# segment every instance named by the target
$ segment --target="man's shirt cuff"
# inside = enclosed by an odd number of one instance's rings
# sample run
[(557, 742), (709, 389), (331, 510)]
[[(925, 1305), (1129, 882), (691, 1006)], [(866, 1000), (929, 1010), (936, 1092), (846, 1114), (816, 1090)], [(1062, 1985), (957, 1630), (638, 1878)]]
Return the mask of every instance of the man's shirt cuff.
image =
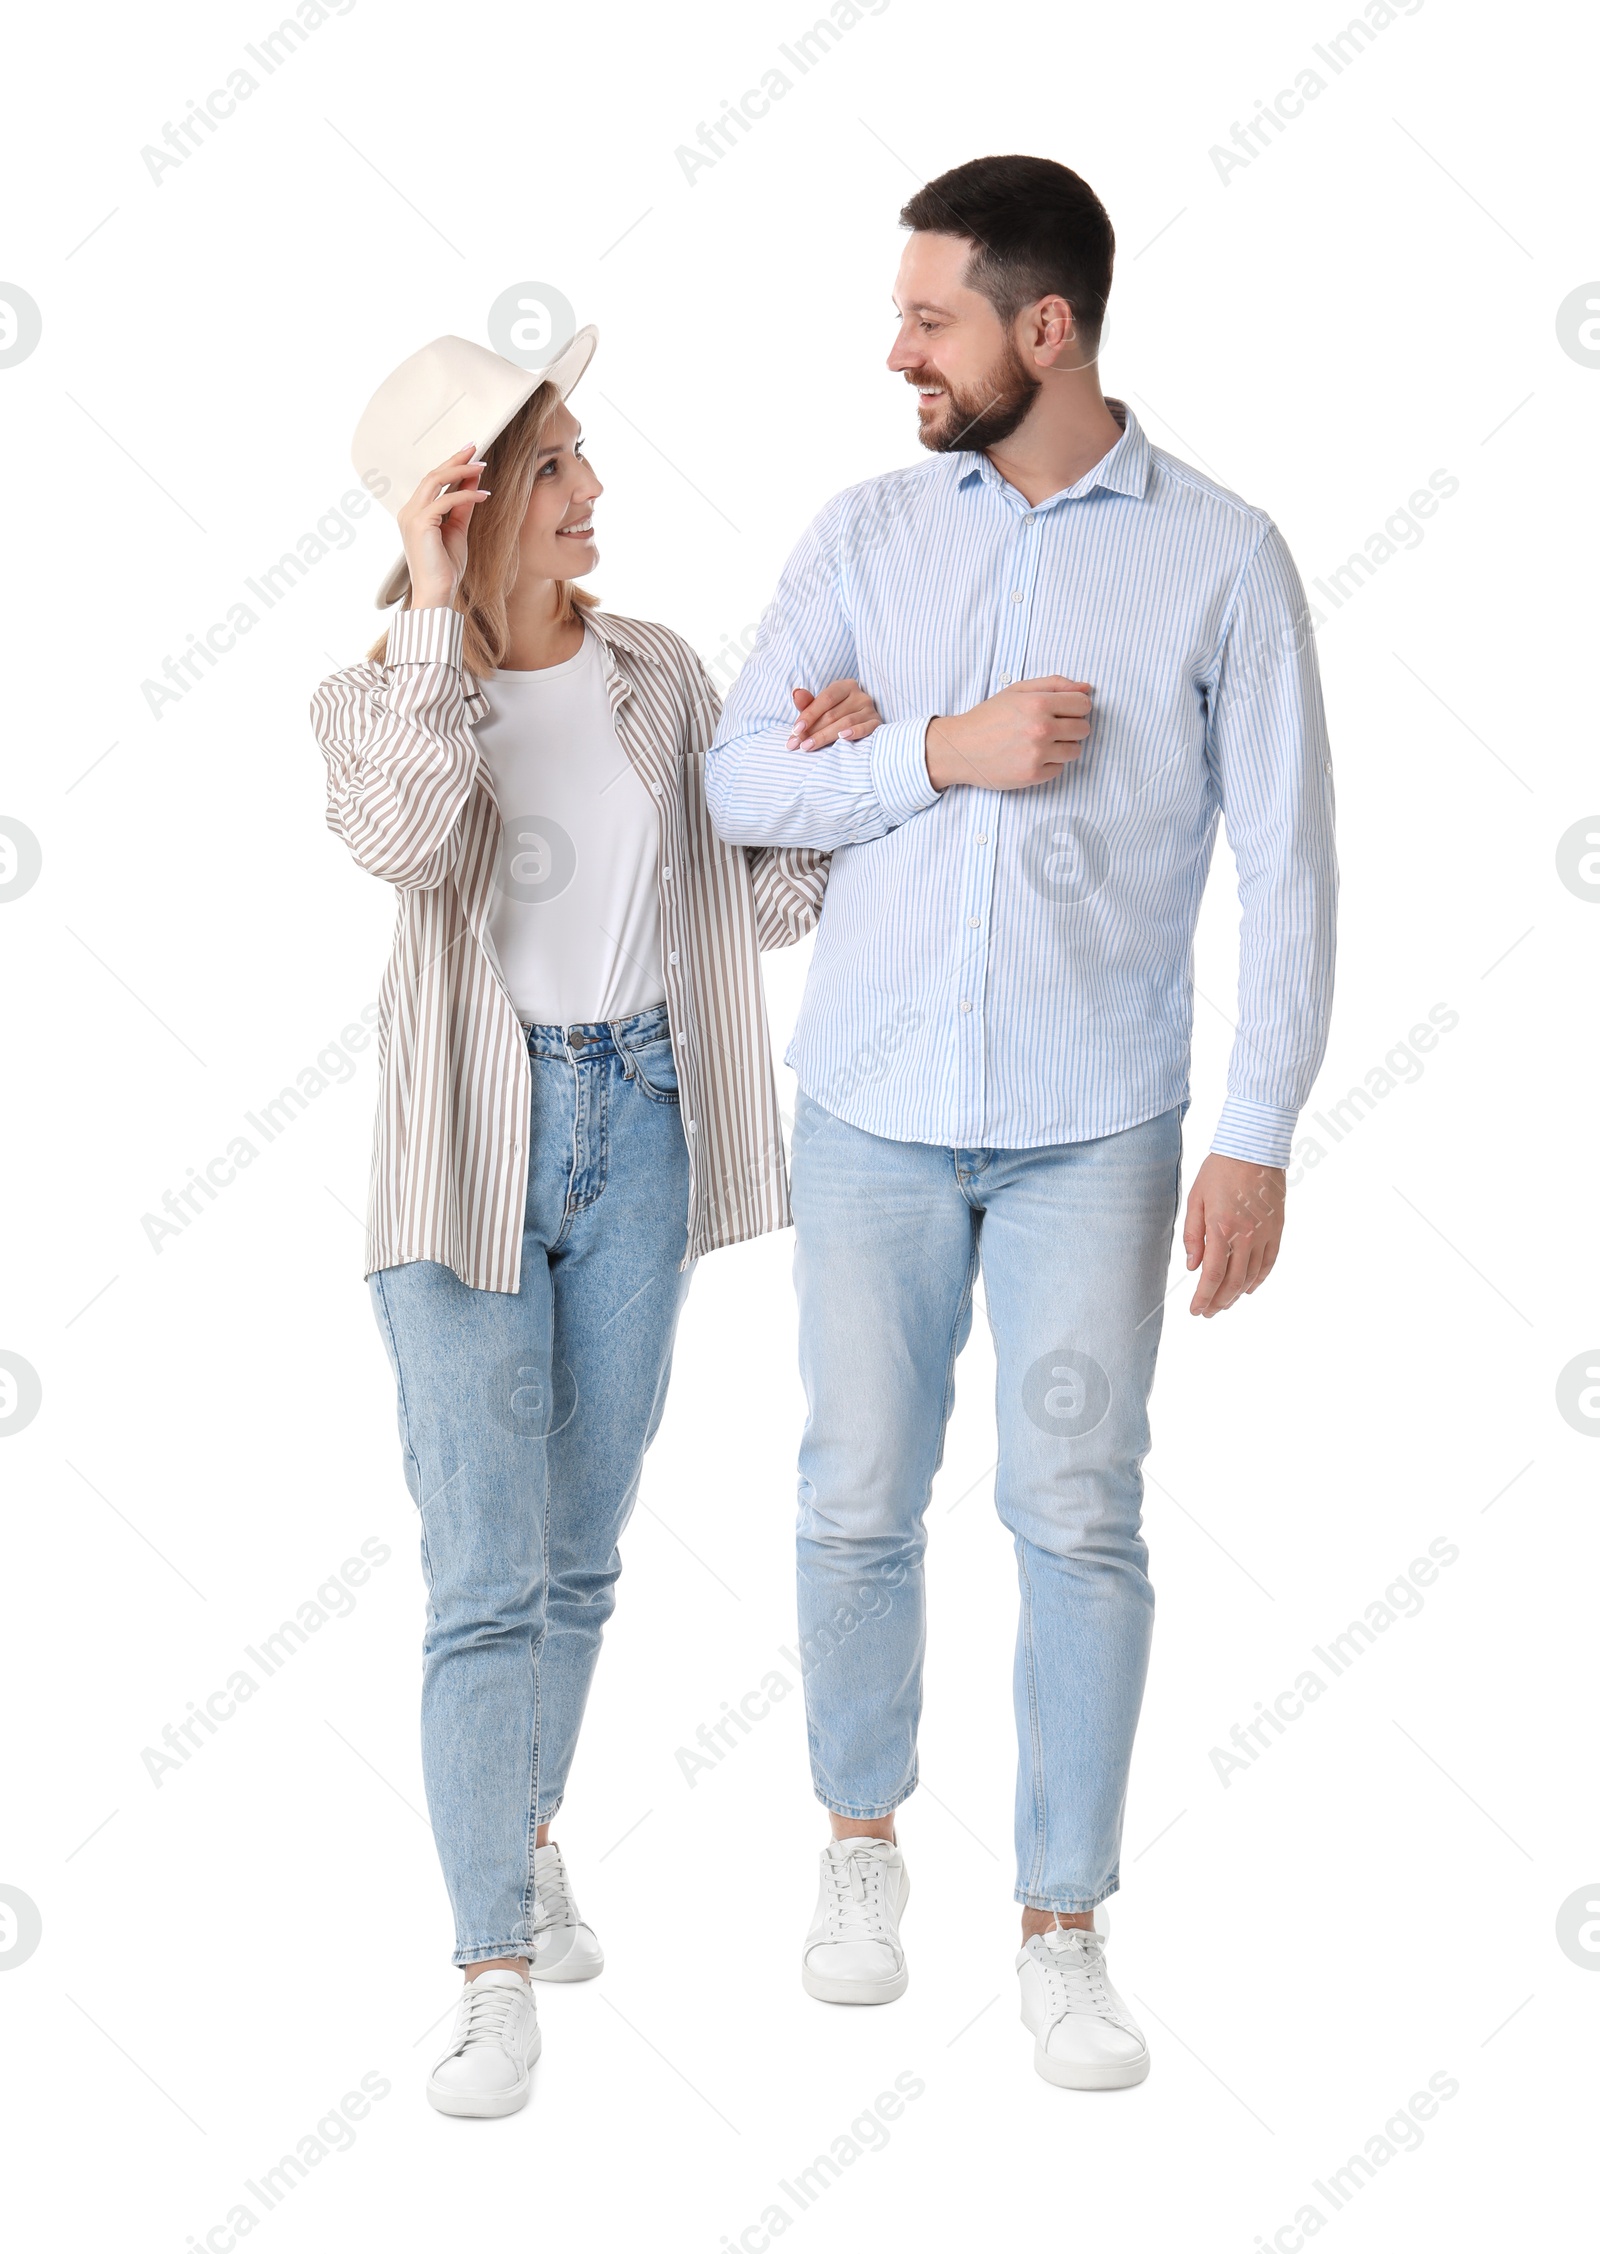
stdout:
[(868, 740), (872, 788), (890, 825), (897, 826), (935, 803), (939, 795), (929, 779), (924, 745), (930, 718), (882, 724)]
[(1231, 1096), (1225, 1101), (1211, 1146), (1211, 1152), (1268, 1166), (1287, 1168), (1299, 1109), (1259, 1105)]

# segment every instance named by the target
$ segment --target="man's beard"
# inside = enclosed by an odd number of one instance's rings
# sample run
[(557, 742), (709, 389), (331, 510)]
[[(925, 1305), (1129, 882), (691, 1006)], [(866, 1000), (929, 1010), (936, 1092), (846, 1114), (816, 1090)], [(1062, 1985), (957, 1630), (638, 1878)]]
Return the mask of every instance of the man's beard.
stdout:
[(919, 440), (929, 451), (985, 450), (1011, 436), (1026, 418), (1040, 388), (1040, 381), (1024, 364), (1013, 340), (1008, 335), (1000, 358), (982, 386), (965, 393), (946, 383), (945, 404), (936, 410), (937, 420), (919, 421)]

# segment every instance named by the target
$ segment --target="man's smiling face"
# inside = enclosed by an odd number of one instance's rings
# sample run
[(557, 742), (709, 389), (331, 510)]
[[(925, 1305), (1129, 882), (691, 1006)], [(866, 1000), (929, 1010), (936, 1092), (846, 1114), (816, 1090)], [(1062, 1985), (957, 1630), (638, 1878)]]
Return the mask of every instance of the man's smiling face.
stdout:
[(930, 451), (981, 450), (1013, 434), (1031, 410), (1040, 379), (1024, 362), (1011, 332), (988, 299), (963, 280), (974, 245), (960, 237), (915, 231), (906, 242), (893, 295), (900, 328), (886, 365), (916, 389), (919, 439)]

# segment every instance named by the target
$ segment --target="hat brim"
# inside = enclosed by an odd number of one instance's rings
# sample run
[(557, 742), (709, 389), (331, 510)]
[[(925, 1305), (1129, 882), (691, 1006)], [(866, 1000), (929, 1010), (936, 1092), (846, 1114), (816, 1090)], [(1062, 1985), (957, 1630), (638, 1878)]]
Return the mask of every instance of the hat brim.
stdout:
[[(493, 428), (476, 435), (475, 442), (481, 452), (486, 450), (539, 388), (552, 383), (561, 399), (569, 396), (592, 359), (598, 343), (598, 329), (593, 323), (580, 328), (559, 354), (543, 368), (528, 372), (528, 383), (520, 398), (515, 398)], [(375, 606), (384, 610), (399, 602), (409, 589), (409, 566), (403, 552), (380, 586)]]

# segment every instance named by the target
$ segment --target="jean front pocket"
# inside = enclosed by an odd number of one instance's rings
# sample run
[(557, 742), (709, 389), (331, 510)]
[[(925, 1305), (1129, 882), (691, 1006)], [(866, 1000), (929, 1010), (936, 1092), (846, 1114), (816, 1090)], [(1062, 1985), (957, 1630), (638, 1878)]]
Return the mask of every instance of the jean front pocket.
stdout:
[(670, 1035), (663, 1032), (659, 1037), (628, 1049), (627, 1062), (642, 1093), (653, 1102), (676, 1106), (679, 1102), (679, 1087), (677, 1071)]

